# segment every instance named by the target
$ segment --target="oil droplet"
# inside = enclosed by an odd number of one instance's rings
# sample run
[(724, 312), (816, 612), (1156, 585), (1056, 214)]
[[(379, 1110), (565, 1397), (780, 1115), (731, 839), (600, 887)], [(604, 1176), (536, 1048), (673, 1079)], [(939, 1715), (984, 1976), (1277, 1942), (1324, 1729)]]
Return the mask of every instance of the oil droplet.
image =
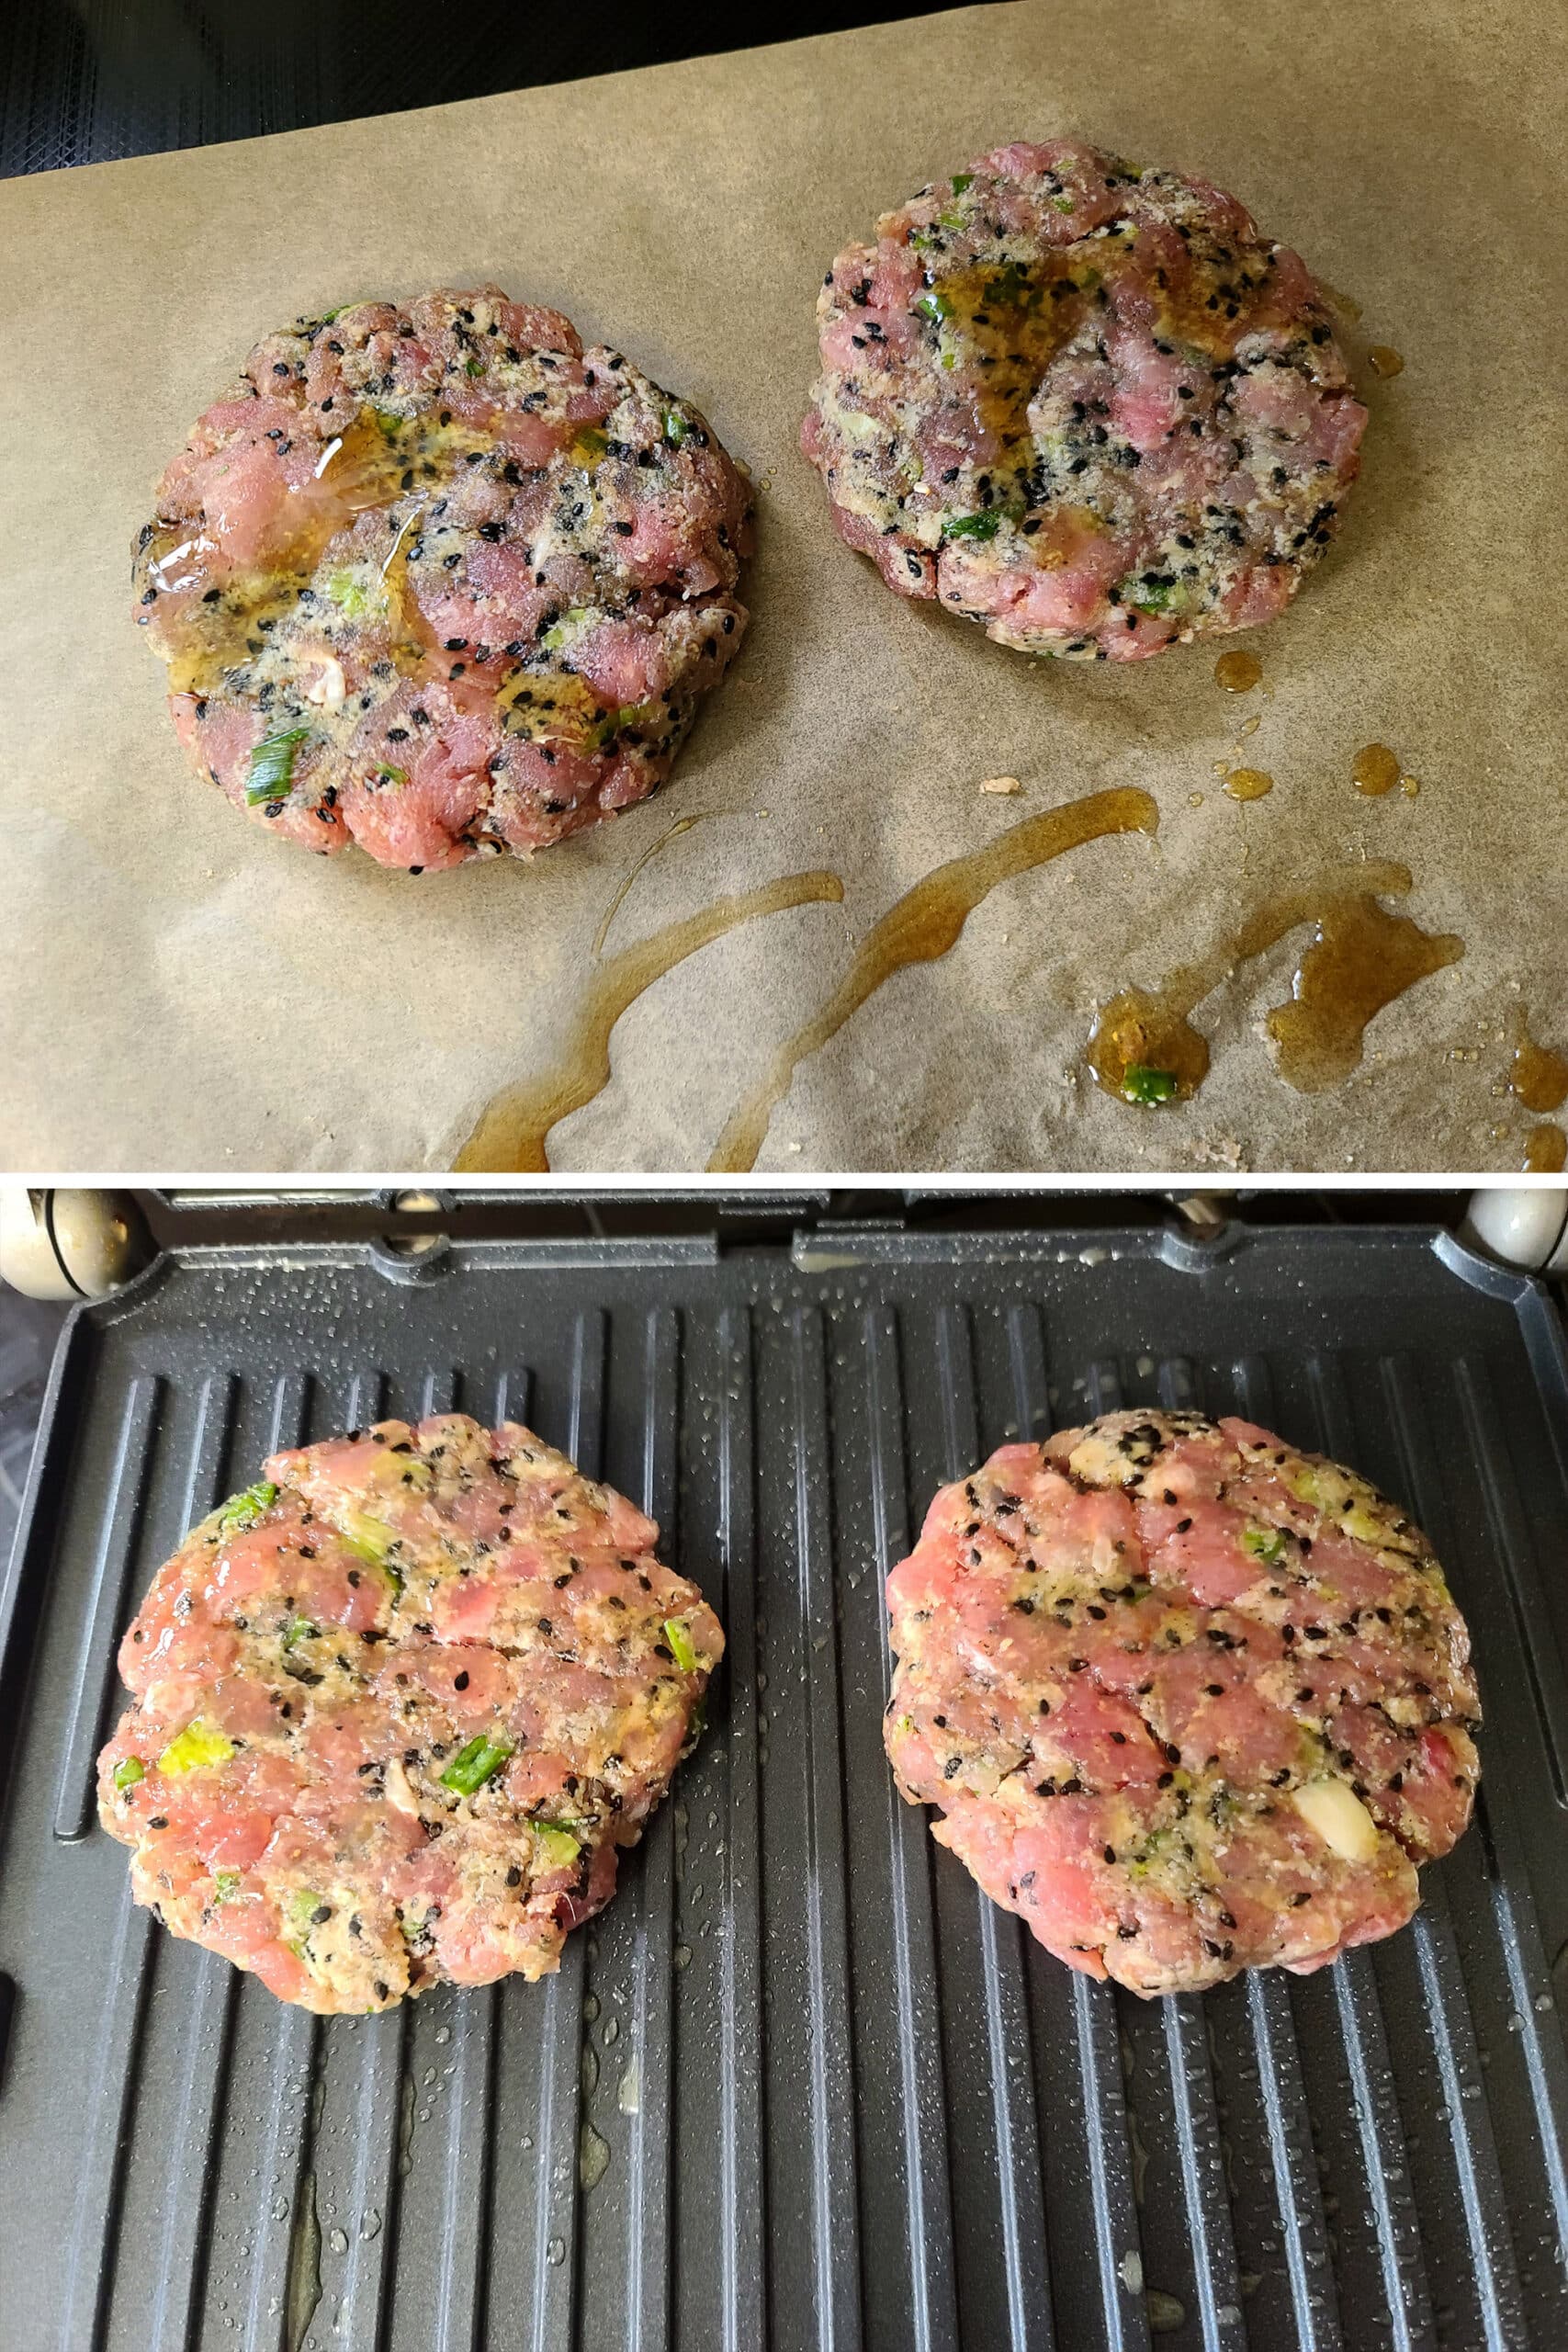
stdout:
[(349, 2244), (346, 2233), (340, 2227), (334, 2227), (328, 2233), (327, 2243), (330, 2249), (334, 2255), (342, 2256), (347, 2253)]
[(1557, 1111), (1568, 1098), (1568, 1057), (1540, 1046), (1529, 1036), (1527, 1012), (1521, 1006), (1514, 1011), (1511, 1040), (1513, 1048), (1508, 1076), (1509, 1090), (1531, 1113), (1543, 1114)]
[(617, 2104), (621, 2112), (629, 2116), (639, 2114), (639, 2067), (637, 2052), (634, 2050), (628, 2058), (620, 2080), (617, 2095)]
[(581, 2052), (581, 2081), (583, 2098), (591, 2098), (596, 2088), (599, 2076), (599, 2061), (597, 2052), (591, 2042), (585, 2040)]
[(546, 2250), (547, 2259), (551, 2266), (558, 2267), (565, 2260), (566, 2248), (565, 2239), (558, 2235), (548, 2239)]
[(609, 2143), (585, 2118), (581, 2126), (579, 2154), (579, 2184), (584, 2192), (592, 2191), (603, 2178), (609, 2165), (611, 2153)]
[[(1360, 1061), (1363, 1033), (1374, 1016), (1418, 979), (1462, 956), (1463, 942), (1454, 935), (1429, 935), (1407, 917), (1389, 914), (1378, 898), (1409, 892), (1413, 877), (1401, 865), (1369, 863), (1339, 871), (1265, 902), (1199, 962), (1172, 973), (1158, 990), (1128, 989), (1112, 999), (1100, 1013), (1085, 1050), (1089, 1066), (1101, 1089), (1122, 1102), (1156, 1102), (1188, 1098), (1201, 1085), (1209, 1067), (1209, 1046), (1188, 1016), (1238, 965), (1255, 960), (1303, 923), (1314, 929), (1293, 978), (1292, 1001), (1267, 1015), (1280, 1075), (1300, 1091), (1316, 1091), (1338, 1082)], [(1156, 1094), (1132, 1073), (1139, 1070), (1175, 1082)]]
[(1258, 658), (1249, 650), (1235, 650), (1222, 654), (1215, 662), (1214, 673), (1216, 683), (1225, 691), (1237, 694), (1249, 691), (1261, 681), (1262, 666)]
[(1368, 353), (1369, 362), (1377, 375), (1383, 379), (1391, 379), (1402, 372), (1405, 364), (1403, 356), (1394, 347), (1384, 345), (1371, 345)]
[(1391, 790), (1400, 782), (1401, 763), (1396, 754), (1389, 747), (1374, 742), (1357, 751), (1352, 763), (1352, 775), (1357, 790), (1367, 797), (1381, 797)]
[(1568, 1163), (1568, 1135), (1556, 1122), (1545, 1122), (1531, 1128), (1528, 1137), (1523, 1169), (1527, 1172), (1561, 1172)]
[(787, 1091), (798, 1064), (826, 1045), (892, 974), (915, 963), (938, 961), (954, 946), (970, 914), (1000, 882), (1036, 867), (1095, 838), (1134, 831), (1154, 833), (1158, 824), (1158, 808), (1148, 793), (1120, 786), (1025, 819), (987, 847), (944, 864), (918, 882), (875, 923), (862, 942), (842, 981), (823, 1010), (781, 1047), (761, 1080), (729, 1117), (708, 1164), (709, 1172), (746, 1172), (754, 1167), (773, 1111)]
[(1267, 772), (1243, 767), (1229, 772), (1224, 787), (1228, 796), (1239, 801), (1253, 801), (1267, 796), (1273, 788), (1274, 779)]
[(1155, 2335), (1174, 2333), (1184, 2325), (1186, 2315), (1184, 2304), (1178, 2297), (1163, 2290), (1149, 2289), (1145, 2297), (1150, 2334)]
[(817, 871), (784, 876), (751, 891), (716, 900), (709, 908), (654, 933), (597, 967), (575, 1010), (563, 1060), (544, 1075), (504, 1091), (490, 1103), (454, 1162), (457, 1171), (548, 1172), (547, 1137), (555, 1124), (594, 1099), (610, 1080), (609, 1037), (617, 1020), (648, 987), (699, 949), (746, 922), (806, 903), (841, 902), (844, 891), (838, 876)]

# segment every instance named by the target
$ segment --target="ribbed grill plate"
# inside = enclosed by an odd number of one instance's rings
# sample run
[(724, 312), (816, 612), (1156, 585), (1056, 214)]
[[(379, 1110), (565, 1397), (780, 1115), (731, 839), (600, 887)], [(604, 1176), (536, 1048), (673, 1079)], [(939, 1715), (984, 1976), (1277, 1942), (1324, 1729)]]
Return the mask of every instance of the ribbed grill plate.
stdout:
[[(14, 1997), (0, 2089), (0, 2336), (9, 2352), (1558, 2352), (1568, 2340), (1568, 2065), (1550, 1963), (1568, 1939), (1568, 1374), (1544, 1295), (1419, 1232), (1274, 1230), (1214, 1255), (1145, 1230), (1028, 1242), (874, 1234), (727, 1259), (692, 1243), (464, 1246), (431, 1260), (421, 1281), (376, 1250), (194, 1250), (74, 1318), (62, 1352), (18, 1550), (0, 1600), (0, 1741), (9, 1774), (0, 1858), (0, 1989)], [(191, 1522), (277, 1443), (447, 1407), (522, 1417), (652, 1510), (673, 1563), (707, 1591), (730, 1639), (705, 1737), (602, 1916), (548, 1984), (433, 1995), (398, 2015), (321, 2024), (160, 1929), (129, 1903), (125, 1854), (93, 1821), (92, 1759), (118, 1703), (114, 1645), (152, 1572)], [(1206, 1996), (1145, 2004), (1066, 1972), (986, 1901), (893, 1792), (879, 1737), (889, 1670), (880, 1589), (936, 1488), (998, 1443), (1127, 1400), (1235, 1408), (1355, 1463), (1427, 1525), (1472, 1625), (1487, 1720), (1479, 1815), (1406, 1932), (1305, 1981), (1269, 1972)]]

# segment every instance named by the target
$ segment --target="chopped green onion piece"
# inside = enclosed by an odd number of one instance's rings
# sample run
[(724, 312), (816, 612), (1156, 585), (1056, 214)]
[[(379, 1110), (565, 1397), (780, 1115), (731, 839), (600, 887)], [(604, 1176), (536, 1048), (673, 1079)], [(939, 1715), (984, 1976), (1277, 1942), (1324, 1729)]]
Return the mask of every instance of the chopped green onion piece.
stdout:
[(1179, 605), (1183, 599), (1179, 582), (1134, 580), (1123, 593), (1123, 600), (1126, 605), (1150, 614), (1163, 613)]
[(157, 1759), (159, 1768), (165, 1775), (214, 1767), (230, 1759), (235, 1752), (232, 1743), (219, 1730), (197, 1716), (170, 1741)]
[(290, 1908), (295, 1919), (302, 1929), (314, 1924), (314, 1915), (322, 1905), (323, 1898), (316, 1890), (298, 1889), (290, 1898)]
[(312, 1622), (302, 1616), (295, 1616), (288, 1623), (285, 1631), (283, 1645), (286, 1651), (289, 1650), (300, 1640), (315, 1637), (319, 1630)]
[(463, 1795), (472, 1795), (495, 1773), (513, 1753), (512, 1744), (479, 1734), (462, 1747), (439, 1778), (443, 1785)]
[(145, 1768), (141, 1759), (134, 1755), (128, 1757), (117, 1767), (113, 1775), (113, 1782), (117, 1790), (127, 1791), (143, 1779), (145, 1775)]
[(917, 301), (916, 308), (931, 320), (939, 323), (952, 315), (953, 307), (947, 296), (938, 290), (926, 291)]
[(378, 407), (372, 406), (371, 413), (380, 431), (389, 439), (395, 438), (406, 421), (399, 413)]
[(271, 1482), (262, 1481), (231, 1498), (220, 1509), (218, 1521), (220, 1532), (225, 1535), (245, 1532), (255, 1525), (276, 1500), (277, 1489)]
[(387, 1552), (399, 1541), (393, 1530), (367, 1514), (346, 1509), (338, 1531), (346, 1547), (357, 1556), (373, 1565), (385, 1566)]
[(930, 231), (917, 230), (910, 233), (908, 241), (911, 246), (919, 251), (929, 250), (939, 242)]
[(535, 1834), (547, 1866), (552, 1869), (566, 1867), (575, 1863), (581, 1852), (581, 1840), (565, 1828), (545, 1824), (535, 1824)]
[(466, 372), (471, 378), (478, 378), (483, 371), (483, 362), (477, 357), (471, 356), (466, 362)]
[(976, 540), (988, 540), (995, 537), (1003, 518), (998, 509), (977, 514), (951, 517), (943, 524), (943, 537), (948, 538), (965, 538)]
[(962, 230), (964, 224), (962, 215), (950, 211), (943, 211), (937, 216), (939, 224), (951, 231)]
[(1070, 214), (1076, 209), (1075, 200), (1068, 196), (1052, 198), (1050, 201), (1054, 208), (1064, 213)]
[(1285, 1554), (1285, 1538), (1280, 1530), (1248, 1525), (1244, 1531), (1241, 1539), (1244, 1549), (1254, 1556), (1267, 1563), (1277, 1563)]
[(241, 1882), (241, 1872), (236, 1870), (219, 1869), (214, 1874), (215, 1900), (220, 1903), (231, 1898), (238, 1891)]
[(952, 370), (956, 368), (957, 358), (955, 352), (949, 351), (942, 354), (941, 363), (944, 369)]
[(570, 454), (581, 463), (585, 465), (595, 462), (605, 455), (608, 445), (607, 436), (596, 427), (584, 424), (578, 429), (570, 446)]
[(697, 1655), (685, 1624), (682, 1620), (671, 1618), (664, 1622), (664, 1633), (676, 1664), (684, 1671), (690, 1672), (697, 1667)]
[(338, 570), (327, 573), (321, 583), (330, 600), (352, 618), (361, 617), (372, 607), (372, 594), (367, 584), (350, 570)]
[(311, 731), (303, 726), (266, 738), (252, 750), (244, 791), (247, 804), (252, 806), (287, 797), (291, 788), (293, 769), (298, 747)]
[(377, 780), (402, 786), (408, 783), (408, 773), (403, 768), (387, 763), (380, 763), (373, 772)]
[(688, 435), (689, 428), (686, 419), (677, 411), (672, 409), (665, 413), (663, 431), (665, 440), (674, 447), (680, 447)]
[(953, 175), (952, 185), (954, 195), (962, 195), (974, 183), (974, 174), (965, 172)]
[(1153, 1106), (1168, 1101), (1177, 1093), (1178, 1080), (1174, 1073), (1143, 1065), (1129, 1065), (1123, 1075), (1121, 1091), (1124, 1099), (1132, 1102)]

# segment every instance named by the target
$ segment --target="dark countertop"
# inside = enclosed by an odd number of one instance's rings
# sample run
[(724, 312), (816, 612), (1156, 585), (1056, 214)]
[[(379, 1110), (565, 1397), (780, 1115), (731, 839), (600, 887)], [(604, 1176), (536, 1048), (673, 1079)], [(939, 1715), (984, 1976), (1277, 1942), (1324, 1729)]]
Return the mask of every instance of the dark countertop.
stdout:
[(13, 175), (350, 119), (937, 11), (895, 5), (723, 7), (712, 0), (686, 0), (678, 7), (611, 0), (587, 10), (560, 0), (472, 0), (455, 11), (399, 0), (12, 0), (0, 14), (0, 175)]

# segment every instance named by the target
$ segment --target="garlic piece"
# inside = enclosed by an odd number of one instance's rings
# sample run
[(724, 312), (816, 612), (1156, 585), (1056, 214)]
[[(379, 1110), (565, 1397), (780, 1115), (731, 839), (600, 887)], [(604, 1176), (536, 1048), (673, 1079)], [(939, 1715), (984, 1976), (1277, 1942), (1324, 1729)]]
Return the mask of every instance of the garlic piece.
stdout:
[(1305, 1783), (1293, 1793), (1296, 1809), (1313, 1830), (1340, 1857), (1354, 1863), (1371, 1860), (1378, 1850), (1379, 1832), (1372, 1817), (1347, 1782), (1337, 1778), (1324, 1778)]
[(305, 699), (314, 705), (322, 705), (335, 708), (344, 701), (346, 690), (344, 675), (341, 664), (334, 656), (321, 657), (321, 674), (306, 689)]

